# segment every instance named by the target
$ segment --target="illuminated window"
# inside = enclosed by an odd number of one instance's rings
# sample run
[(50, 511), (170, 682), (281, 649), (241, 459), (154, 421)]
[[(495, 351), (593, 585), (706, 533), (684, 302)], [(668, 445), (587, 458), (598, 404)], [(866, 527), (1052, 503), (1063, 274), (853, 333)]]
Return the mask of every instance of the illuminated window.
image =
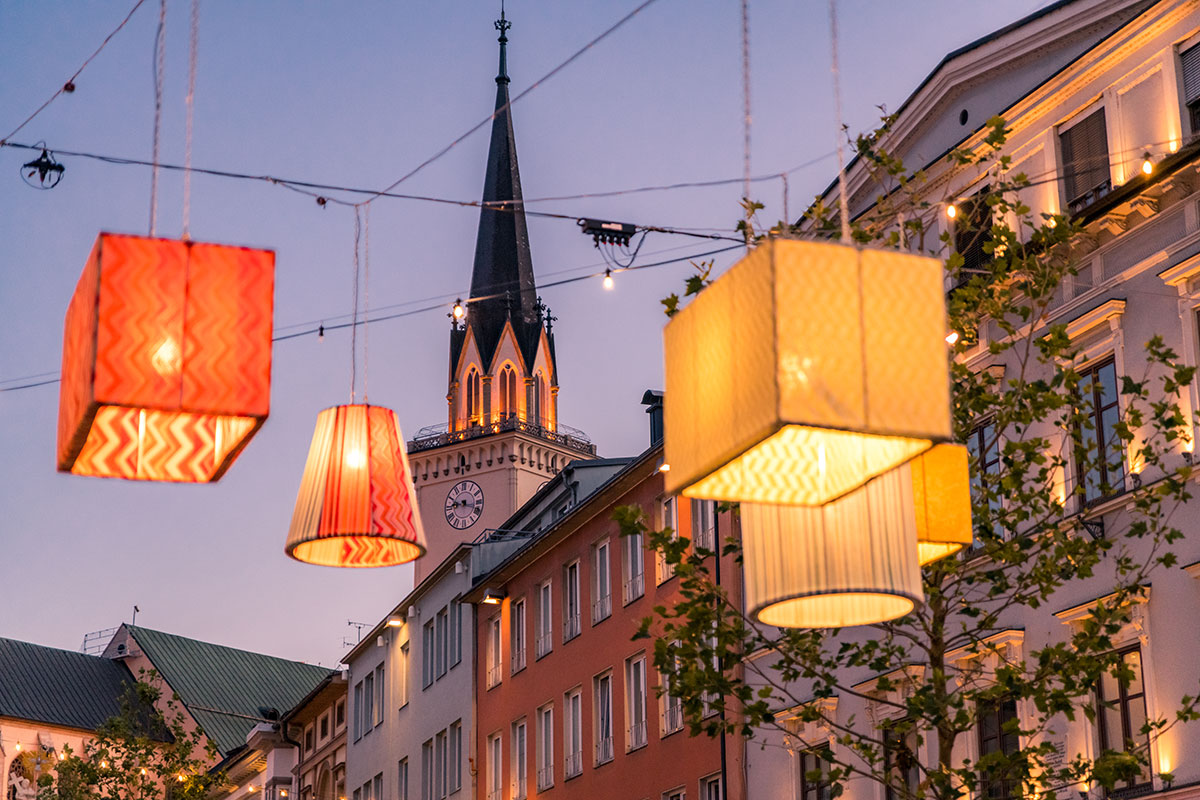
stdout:
[(1114, 362), (1110, 360), (1081, 371), (1078, 389), (1079, 412), (1086, 418), (1086, 424), (1078, 432), (1086, 457), (1084, 463), (1077, 464), (1077, 476), (1084, 489), (1084, 503), (1090, 504), (1124, 492), (1124, 469), (1123, 446), (1116, 432), (1120, 417), (1118, 383)]

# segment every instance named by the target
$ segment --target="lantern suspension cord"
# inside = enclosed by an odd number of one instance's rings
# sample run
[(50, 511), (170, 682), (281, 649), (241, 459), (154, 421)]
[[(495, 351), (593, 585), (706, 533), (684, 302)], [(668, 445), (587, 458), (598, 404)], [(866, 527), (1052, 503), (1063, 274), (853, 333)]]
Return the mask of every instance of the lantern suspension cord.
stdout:
[(145, 0), (137, 0), (133, 6), (116, 28), (106, 36), (99, 46), (65, 82), (40, 106), (14, 129), (0, 140), (0, 144), (4, 144), (9, 139), (24, 128), (47, 107), (64, 92), (71, 93), (74, 89), (74, 82), (88, 65), (94, 60), (114, 36), (122, 29), (137, 10), (144, 4)]
[(743, 157), (743, 200), (745, 204), (746, 224), (745, 236), (748, 247), (750, 239), (750, 230), (749, 225), (752, 214), (750, 207), (751, 161), (751, 85), (748, 0), (741, 0), (741, 13), (742, 55), (744, 148)]
[[(370, 310), (370, 261), (369, 234), (370, 204), (366, 202), (364, 214), (364, 319), (369, 318)], [(364, 368), (363, 391), (364, 405), (369, 403), (368, 387), (369, 369), (369, 326), (364, 325)]]
[(167, 0), (160, 0), (160, 14), (155, 39), (155, 49), (153, 63), (154, 95), (154, 115), (152, 145), (152, 168), (150, 202), (149, 234), (152, 238), (156, 235), (157, 212), (157, 192), (158, 188), (161, 127), (161, 118), (165, 64), (165, 28)]
[(831, 67), (833, 91), (835, 102), (836, 130), (837, 134), (836, 147), (838, 167), (838, 186), (842, 244), (852, 244), (849, 209), (845, 177), (844, 129), (838, 53), (838, 22), (836, 0), (829, 0), (829, 12), (831, 39)]
[(357, 334), (359, 310), (359, 275), (360, 271), (359, 256), (359, 248), (362, 223), (360, 206), (355, 205), (354, 210), (355, 214), (354, 225), (353, 284), (353, 295), (351, 337), (351, 365), (352, 369), (351, 378), (350, 405), (354, 405), (356, 396), (357, 362)]
[(197, 67), (199, 8), (200, 0), (192, 0), (191, 9), (189, 44), (189, 68), (186, 101), (185, 158), (184, 167), (182, 237), (185, 241), (190, 239), (190, 202), (192, 167), (194, 107), (194, 98)]

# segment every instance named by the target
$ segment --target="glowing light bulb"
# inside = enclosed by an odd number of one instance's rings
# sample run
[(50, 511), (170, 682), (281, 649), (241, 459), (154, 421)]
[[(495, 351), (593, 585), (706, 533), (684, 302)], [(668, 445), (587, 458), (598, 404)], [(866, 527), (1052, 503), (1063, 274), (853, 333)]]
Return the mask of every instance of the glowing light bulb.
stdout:
[(1143, 161), (1141, 167), (1142, 172), (1146, 175), (1152, 174), (1153, 170), (1153, 164), (1149, 151), (1143, 154)]
[(670, 472), (670, 467), (669, 463), (664, 462), (659, 468), (659, 472)]
[(945, 338), (947, 344), (952, 345), (956, 344), (959, 339), (959, 334), (955, 331), (951, 331)]
[(364, 451), (357, 449), (348, 451), (345, 458), (345, 465), (352, 468), (360, 468), (366, 465), (366, 457)]
[(106, 760), (102, 760), (100, 764), (101, 769), (106, 769), (108, 768), (108, 764)]
[(603, 285), (606, 290), (612, 290), (614, 283), (610, 269), (606, 268), (603, 281)]
[(461, 299), (456, 299), (453, 309), (453, 316), (455, 320), (461, 320), (465, 315), (465, 308), (463, 307)]
[(145, 768), (141, 768), (140, 770), (140, 774), (141, 776), (145, 776), (147, 773)]
[(22, 745), (20, 741), (19, 740), (16, 744), (15, 749), (18, 753), (22, 750)]
[(952, 203), (947, 205), (946, 210), (946, 215), (951, 219), (956, 218), (957, 214), (957, 208), (955, 204)]

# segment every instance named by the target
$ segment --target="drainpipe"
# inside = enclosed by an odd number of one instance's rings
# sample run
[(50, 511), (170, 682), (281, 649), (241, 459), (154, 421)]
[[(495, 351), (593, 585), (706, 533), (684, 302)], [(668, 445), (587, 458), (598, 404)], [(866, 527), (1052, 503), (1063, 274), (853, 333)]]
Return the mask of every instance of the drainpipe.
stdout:
[[(728, 800), (727, 755), (724, 701), (719, 711), (719, 717), (722, 723), (722, 728), (720, 738), (720, 751), (721, 785), (722, 800)], [(717, 587), (721, 586), (721, 571), (722, 547), (719, 522), (719, 506), (717, 501), (713, 501), (714, 535), (714, 543), (716, 552), (714, 576)], [(723, 669), (724, 665), (722, 662), (719, 666)]]

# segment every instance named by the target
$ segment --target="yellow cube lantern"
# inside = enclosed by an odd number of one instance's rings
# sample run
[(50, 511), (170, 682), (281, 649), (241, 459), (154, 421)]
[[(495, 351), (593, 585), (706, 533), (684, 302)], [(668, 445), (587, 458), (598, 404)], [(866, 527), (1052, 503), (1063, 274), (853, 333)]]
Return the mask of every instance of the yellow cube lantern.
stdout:
[(966, 447), (961, 445), (938, 445), (910, 462), (917, 530), (918, 558), (922, 566), (951, 555), (971, 544), (973, 537), (968, 461), (969, 455)]
[(817, 506), (830, 502), (951, 437), (943, 270), (939, 260), (902, 253), (809, 241), (770, 239), (756, 248), (676, 314), (664, 330), (667, 491), (694, 498), (760, 503)]

